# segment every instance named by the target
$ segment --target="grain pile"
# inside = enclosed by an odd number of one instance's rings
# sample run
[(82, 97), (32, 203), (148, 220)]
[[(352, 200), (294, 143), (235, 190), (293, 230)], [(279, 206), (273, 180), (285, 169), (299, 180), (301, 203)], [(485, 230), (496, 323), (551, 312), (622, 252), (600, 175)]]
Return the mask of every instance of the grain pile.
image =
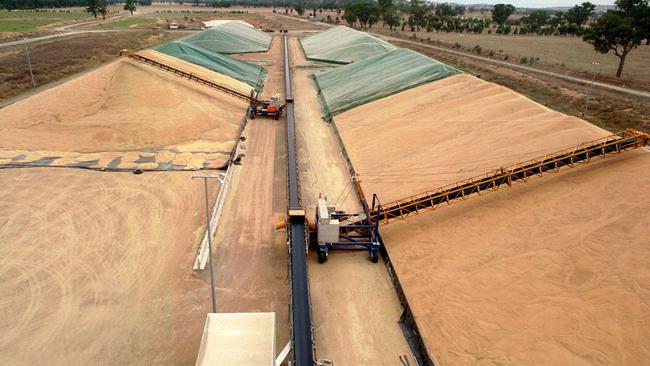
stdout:
[(212, 27), (183, 39), (183, 41), (217, 53), (226, 54), (257, 52), (266, 52), (269, 50), (272, 36), (247, 24), (243, 24), (239, 22), (223, 22)]
[[(204, 281), (192, 271), (192, 264), (205, 228), (203, 186), (188, 172), (162, 172), (140, 175), (96, 172), (74, 169), (33, 168), (29, 169), (0, 169), (0, 243), (0, 364), (51, 365), (114, 365), (133, 364), (135, 358), (146, 364), (189, 364), (195, 361), (205, 312), (209, 311), (209, 292)], [(61, 164), (86, 167), (149, 168), (159, 164), (194, 169), (222, 165), (235, 145), (247, 103), (130, 59), (121, 59), (0, 110), (0, 163), (33, 162), (49, 166)], [(242, 83), (152, 51), (143, 51), (146, 55), (187, 71), (196, 73), (245, 92), (251, 88)], [(210, 202), (214, 201), (218, 187), (210, 183)]]
[[(235, 143), (242, 118), (246, 109), (246, 103), (150, 66), (128, 59), (122, 59), (0, 110), (0, 118), (3, 127), (0, 131), (0, 149), (9, 150), (45, 151), (65, 152), (94, 153), (129, 150), (134, 151), (165, 148), (181, 151), (221, 152), (223, 156), (221, 163), (225, 162)], [(182, 69), (214, 79), (245, 92), (251, 89), (246, 84), (151, 50), (143, 53)]]
[(137, 53), (167, 65), (177, 68), (203, 78), (207, 79), (224, 86), (240, 92), (244, 94), (248, 94), (252, 88), (245, 83), (237, 80), (232, 77), (208, 69), (199, 65), (194, 64), (173, 56), (154, 50), (149, 49), (138, 51)]
[(205, 314), (210, 308), (209, 291), (205, 281), (195, 277), (191, 270), (195, 252), (203, 233), (204, 219), (203, 187), (200, 181), (192, 181), (190, 172), (159, 173), (138, 175), (63, 169), (36, 168), (0, 170), (0, 243), (0, 365), (132, 365), (135, 359), (147, 364), (189, 364), (195, 361)]
[(319, 99), (325, 118), (329, 120), (333, 116), (356, 107), (418, 86), (429, 82), (446, 78), (462, 72), (456, 69), (412, 50), (400, 48), (386, 53), (371, 57), (344, 66), (314, 74), (313, 77), (318, 87)]
[(261, 87), (267, 74), (266, 70), (262, 67), (258, 65), (233, 58), (187, 43), (180, 41), (173, 41), (156, 48), (157, 51), (202, 67), (220, 74), (226, 75), (243, 82), (255, 88)]
[(366, 194), (378, 192), (384, 203), (480, 174), (497, 167), (505, 166), (610, 134), (576, 118), (565, 115), (542, 106), (502, 86), (486, 82), (469, 75), (457, 75), (403, 92), (354, 109), (337, 116), (335, 120), (356, 171), (363, 181)]
[(300, 39), (300, 43), (308, 60), (327, 62), (342, 64), (346, 64), (389, 52), (396, 48), (389, 43), (368, 33), (355, 30), (346, 26), (336, 26), (325, 31)]
[[(650, 354), (650, 292), (647, 287), (650, 280), (650, 228), (647, 224), (650, 197), (644, 193), (650, 185), (650, 152), (639, 150), (533, 180), (528, 183), (463, 202), (401, 222), (381, 227), (381, 233), (430, 355), (440, 365), (560, 365), (644, 365)], [(375, 191), (386, 202), (561, 148), (609, 134), (583, 121), (547, 109), (507, 89), (462, 74), (407, 91), (355, 109), (336, 117), (336, 122), (367, 196)]]

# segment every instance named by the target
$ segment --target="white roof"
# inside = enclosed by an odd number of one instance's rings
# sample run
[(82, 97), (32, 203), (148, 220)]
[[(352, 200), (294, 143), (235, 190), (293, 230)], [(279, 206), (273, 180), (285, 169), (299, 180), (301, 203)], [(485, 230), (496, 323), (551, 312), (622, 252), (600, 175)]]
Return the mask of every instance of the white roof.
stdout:
[(275, 361), (275, 313), (209, 313), (207, 316), (196, 365), (243, 366), (273, 366)]

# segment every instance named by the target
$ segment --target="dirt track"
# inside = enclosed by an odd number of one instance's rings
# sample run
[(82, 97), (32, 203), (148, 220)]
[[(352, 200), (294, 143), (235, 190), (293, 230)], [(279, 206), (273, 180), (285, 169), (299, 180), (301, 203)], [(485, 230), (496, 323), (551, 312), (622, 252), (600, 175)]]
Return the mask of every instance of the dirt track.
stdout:
[(0, 365), (56, 365), (193, 364), (197, 352), (205, 314), (209, 309), (209, 291), (205, 282), (193, 277), (191, 269), (204, 218), (202, 185), (185, 173), (155, 173), (141, 175), (93, 172), (64, 169), (0, 170), (0, 213), (0, 288)]
[[(367, 252), (334, 252), (327, 263), (319, 264), (312, 247), (308, 264), (317, 358), (322, 359), (332, 359), (338, 365), (398, 365), (400, 355), (408, 355), (410, 361), (415, 362), (398, 323), (402, 310), (383, 262), (376, 264), (369, 262)], [(290, 38), (290, 44), (292, 59), (294, 94), (296, 98), (295, 114), (296, 118), (299, 167), (302, 191), (302, 201), (311, 220), (315, 215), (314, 209), (319, 193), (329, 194), (337, 208), (356, 211), (361, 208), (353, 189), (347, 167), (332, 129), (321, 118), (314, 84), (308, 76), (315, 70), (301, 70), (296, 67), (308, 64), (296, 38)]]
[[(276, 313), (276, 344), (278, 353), (289, 340), (289, 326), (288, 313), (289, 289), (287, 249), (284, 232), (276, 232), (275, 223), (285, 220), (286, 209), (286, 152), (284, 132), (284, 121), (264, 118), (250, 119), (244, 132), (245, 138), (242, 165), (236, 166), (221, 220), (214, 241), (214, 258), (216, 270), (218, 312), (248, 312), (271, 311)], [(269, 53), (250, 54), (235, 56), (240, 58), (251, 59), (277, 60), (275, 64), (267, 68), (269, 75), (265, 82), (266, 88), (264, 98), (269, 98), (274, 90), (283, 91), (281, 39), (275, 36)]]

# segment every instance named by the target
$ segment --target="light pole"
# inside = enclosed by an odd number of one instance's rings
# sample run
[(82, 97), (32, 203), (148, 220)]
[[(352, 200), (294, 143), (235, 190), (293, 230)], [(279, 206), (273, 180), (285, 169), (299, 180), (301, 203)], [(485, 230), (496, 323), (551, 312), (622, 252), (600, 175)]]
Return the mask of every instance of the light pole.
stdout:
[(592, 82), (586, 97), (585, 108), (582, 114), (583, 118), (586, 118), (587, 114), (588, 106), (590, 100), (590, 96), (594, 87), (596, 74), (597, 74), (596, 70), (598, 66), (598, 72), (599, 70), (600, 62), (594, 62), (596, 61), (592, 62), (592, 72), (593, 70)]
[(216, 300), (215, 291), (214, 276), (212, 254), (212, 234), (211, 230), (209, 209), (208, 194), (208, 179), (216, 179), (222, 184), (224, 180), (224, 175), (222, 174), (217, 175), (211, 174), (206, 175), (202, 175), (192, 176), (192, 179), (203, 179), (204, 183), (205, 204), (206, 216), (207, 233), (208, 241), (208, 256), (209, 260), (210, 282), (211, 291), (212, 309), (212, 313), (216, 313)]
[(34, 76), (30, 57), (27, 44), (27, 38), (24, 38), (24, 43), (27, 57), (30, 73), (32, 84), (33, 89), (37, 88), (36, 87), (35, 79)]

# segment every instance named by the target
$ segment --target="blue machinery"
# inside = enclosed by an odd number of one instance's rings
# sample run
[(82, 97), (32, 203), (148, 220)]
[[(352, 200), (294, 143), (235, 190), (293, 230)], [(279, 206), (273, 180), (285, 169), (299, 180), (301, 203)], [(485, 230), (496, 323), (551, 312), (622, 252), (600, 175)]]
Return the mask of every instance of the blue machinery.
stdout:
[[(340, 211), (336, 211), (335, 207), (329, 206), (327, 197), (319, 197), (318, 204), (316, 211), (316, 220), (318, 227), (317, 238), (318, 236), (318, 257), (319, 263), (323, 263), (327, 260), (330, 250), (368, 250), (369, 258), (373, 263), (377, 263), (379, 259), (380, 238), (379, 237), (379, 224), (380, 220), (378, 215), (380, 204), (377, 194), (373, 198), (371, 211), (366, 210), (365, 213), (353, 215)], [(363, 220), (362, 218), (370, 217), (371, 212), (375, 212), (376, 218), (369, 220)]]
[(288, 169), (288, 224), (287, 231), (290, 254), (291, 300), (291, 309), (292, 339), (294, 359), (294, 366), (314, 366), (314, 353), (311, 312), (307, 272), (307, 253), (308, 233), (305, 218), (305, 212), (301, 205), (299, 178), (297, 168), (297, 161), (295, 137), (294, 110), (288, 48), (288, 37), (285, 30), (284, 39), (284, 64), (285, 84)]

